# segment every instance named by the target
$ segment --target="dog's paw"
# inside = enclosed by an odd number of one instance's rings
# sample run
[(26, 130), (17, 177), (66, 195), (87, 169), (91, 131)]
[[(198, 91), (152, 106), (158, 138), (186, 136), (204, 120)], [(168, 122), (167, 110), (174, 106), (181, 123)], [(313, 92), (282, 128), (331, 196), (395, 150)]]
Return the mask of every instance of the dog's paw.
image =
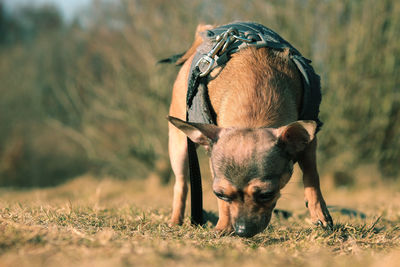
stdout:
[(228, 226), (224, 228), (222, 227), (218, 227), (218, 225), (217, 225), (214, 230), (217, 236), (224, 236), (232, 234), (234, 232), (232, 226)]
[(219, 219), (217, 225), (215, 227), (215, 231), (219, 233), (220, 234), (229, 234), (233, 232), (233, 228), (232, 225), (229, 220), (223, 220)]
[(306, 205), (309, 210), (311, 218), (311, 222), (315, 225), (320, 226), (324, 228), (331, 229), (333, 228), (333, 221), (324, 201), (324, 200), (320, 201), (317, 201), (313, 203), (310, 202), (306, 202)]
[(168, 224), (169, 227), (172, 227), (182, 225), (183, 221), (184, 220), (177, 218), (179, 219), (173, 218), (171, 218)]

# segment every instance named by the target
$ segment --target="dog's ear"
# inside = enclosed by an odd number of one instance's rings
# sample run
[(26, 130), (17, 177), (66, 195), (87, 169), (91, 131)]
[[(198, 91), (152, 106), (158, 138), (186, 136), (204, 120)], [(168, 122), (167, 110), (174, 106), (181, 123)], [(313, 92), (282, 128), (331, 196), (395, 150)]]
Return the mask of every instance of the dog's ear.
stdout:
[(208, 147), (217, 141), (220, 133), (222, 129), (212, 124), (195, 123), (187, 122), (171, 116), (166, 117), (169, 121), (171, 123), (183, 132), (195, 143)]
[(304, 150), (307, 145), (314, 139), (317, 126), (316, 121), (298, 121), (294, 122), (282, 127), (275, 129), (275, 134), (278, 138), (278, 145), (282, 146), (290, 155), (295, 155), (300, 152)]

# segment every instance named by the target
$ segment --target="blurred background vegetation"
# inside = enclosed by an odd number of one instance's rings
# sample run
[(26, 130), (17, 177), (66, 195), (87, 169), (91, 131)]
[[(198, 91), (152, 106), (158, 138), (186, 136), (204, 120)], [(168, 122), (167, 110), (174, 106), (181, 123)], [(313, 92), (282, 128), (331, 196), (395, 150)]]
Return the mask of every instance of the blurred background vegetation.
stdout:
[(275, 30), (302, 52), (304, 56), (313, 60), (314, 69), (322, 76), (323, 101), (321, 107), (321, 119), (326, 123), (319, 135), (319, 166), (322, 173), (347, 174), (362, 164), (375, 164), (383, 177), (397, 177), (400, 160), (400, 49), (400, 2), (395, 0), (342, 0), (338, 1), (296, 0), (257, 1), (229, 0), (218, 1), (182, 0), (165, 1), (161, 0), (109, 1), (94, 0), (71, 20), (66, 20), (54, 5), (22, 5), (10, 12), (0, 0), (0, 186), (51, 186), (83, 173), (128, 178), (145, 178), (155, 171), (165, 183), (170, 177), (167, 149), (167, 114), (173, 82), (178, 70), (176, 66), (156, 65), (157, 60), (185, 51), (190, 46), (197, 23), (222, 24), (237, 20), (256, 21)]

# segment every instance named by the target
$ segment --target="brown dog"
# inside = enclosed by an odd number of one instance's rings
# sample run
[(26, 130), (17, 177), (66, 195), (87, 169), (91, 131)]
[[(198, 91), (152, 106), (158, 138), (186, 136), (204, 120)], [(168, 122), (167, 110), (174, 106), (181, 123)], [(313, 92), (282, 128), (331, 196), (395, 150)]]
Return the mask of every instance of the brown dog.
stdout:
[(289, 57), (288, 51), (277, 51), (266, 47), (258, 48), (250, 47), (235, 53), (224, 68), (216, 68), (211, 72), (208, 87), (209, 100), (217, 118), (217, 125), (184, 122), (186, 115), (186, 99), (189, 71), (196, 48), (203, 42), (200, 33), (213, 27), (208, 25), (200, 25), (197, 29), (194, 44), (179, 61), (183, 63), (174, 85), (169, 118), (169, 151), (172, 168), (176, 178), (174, 189), (173, 208), (170, 224), (181, 224), (183, 219), (187, 192), (188, 167), (187, 136), (195, 143), (205, 146), (210, 152), (210, 165), (213, 176), (213, 191), (218, 198), (219, 218), (216, 229), (222, 231), (234, 231), (240, 236), (250, 237), (264, 230), (270, 221), (272, 211), (280, 195), (280, 191), (288, 182), (292, 174), (294, 159), (298, 162), (303, 172), (303, 179), (305, 191), (305, 200), (313, 222), (325, 226), (331, 226), (332, 222), (320, 189), (316, 160), (317, 141), (315, 136), (316, 126), (315, 121), (297, 121), (303, 95), (303, 86), (299, 71)]

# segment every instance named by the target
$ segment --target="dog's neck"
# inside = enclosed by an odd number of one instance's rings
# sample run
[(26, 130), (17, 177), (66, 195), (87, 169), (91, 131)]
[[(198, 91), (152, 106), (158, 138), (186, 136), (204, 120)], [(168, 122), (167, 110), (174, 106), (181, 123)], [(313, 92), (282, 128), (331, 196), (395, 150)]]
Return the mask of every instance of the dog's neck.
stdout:
[(217, 116), (217, 124), (222, 127), (240, 127), (245, 128), (278, 127), (289, 123), (298, 119), (298, 112), (302, 94), (302, 82), (297, 69), (288, 57), (288, 54), (284, 52), (277, 53), (265, 48), (258, 49), (250, 48), (233, 55), (229, 65), (227, 65), (215, 79), (209, 83), (209, 94), (211, 103)]

